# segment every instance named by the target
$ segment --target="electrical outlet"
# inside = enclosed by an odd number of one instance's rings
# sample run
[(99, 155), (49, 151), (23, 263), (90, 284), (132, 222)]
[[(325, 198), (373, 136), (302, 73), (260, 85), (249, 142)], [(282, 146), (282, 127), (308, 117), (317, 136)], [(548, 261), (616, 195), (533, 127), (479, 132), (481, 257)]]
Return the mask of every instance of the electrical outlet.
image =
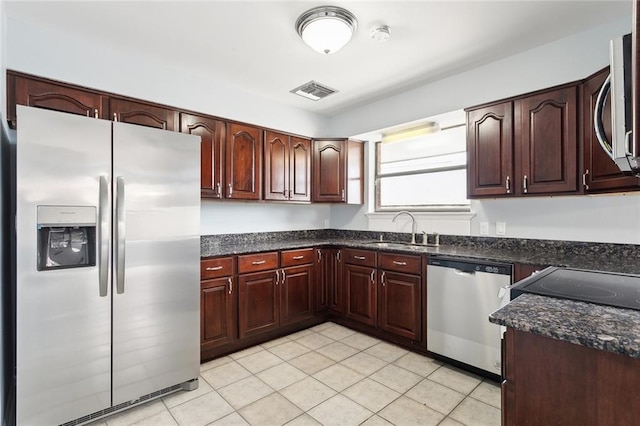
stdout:
[(480, 235), (488, 235), (489, 233), (489, 223), (487, 222), (480, 222)]
[(504, 222), (496, 222), (496, 235), (502, 235), (502, 236), (506, 235), (506, 223)]

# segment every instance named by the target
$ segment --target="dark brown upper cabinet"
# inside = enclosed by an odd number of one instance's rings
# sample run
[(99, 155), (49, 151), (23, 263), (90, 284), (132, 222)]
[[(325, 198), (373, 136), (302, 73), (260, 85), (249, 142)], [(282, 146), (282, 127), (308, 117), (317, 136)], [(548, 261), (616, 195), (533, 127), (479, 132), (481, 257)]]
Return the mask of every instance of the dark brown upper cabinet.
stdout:
[(228, 123), (226, 134), (226, 177), (225, 198), (235, 199), (256, 200), (261, 199), (261, 186), (262, 144), (262, 132), (259, 128), (239, 123)]
[(176, 110), (156, 105), (119, 98), (110, 98), (110, 117), (115, 121), (145, 126), (164, 130), (175, 131), (178, 129), (177, 120), (178, 122), (178, 114)]
[(515, 182), (518, 193), (523, 195), (532, 194), (567, 193), (578, 191), (577, 173), (578, 169), (578, 110), (577, 106), (578, 86), (573, 85), (568, 87), (543, 92), (517, 100), (514, 105), (515, 127), (516, 177)]
[(264, 200), (289, 201), (311, 201), (311, 140), (292, 136), (266, 130), (264, 146)]
[(364, 148), (361, 142), (344, 139), (315, 139), (313, 143), (313, 159), (312, 202), (325, 202), (359, 204), (363, 203), (364, 174), (363, 159)]
[[(621, 190), (637, 190), (640, 186), (640, 179), (635, 177), (623, 174), (615, 163), (604, 151), (599, 144), (594, 129), (594, 113), (597, 97), (601, 87), (609, 74), (608, 67), (586, 79), (582, 86), (583, 112), (583, 159), (582, 184), (585, 192), (609, 192)], [(608, 140), (611, 140), (611, 105), (610, 100), (608, 96), (604, 106), (603, 119), (604, 130)]]
[(514, 165), (513, 156), (513, 102), (504, 102), (497, 104), (478, 108), (467, 112), (468, 196), (493, 196), (513, 194)]
[(578, 171), (579, 155), (578, 132), (580, 120), (578, 112), (578, 84), (574, 83), (509, 100), (467, 109), (468, 185), (468, 194), (470, 198), (507, 196), (517, 196), (578, 193)]
[(184, 113), (180, 113), (180, 132), (195, 135), (201, 137), (201, 196), (204, 198), (222, 198), (224, 186), (224, 173), (225, 123), (212, 117)]
[(12, 129), (17, 127), (16, 105), (22, 105), (52, 110), (79, 115), (98, 118), (107, 118), (108, 106), (108, 98), (101, 93), (50, 80), (32, 76), (27, 76), (7, 70), (7, 117)]

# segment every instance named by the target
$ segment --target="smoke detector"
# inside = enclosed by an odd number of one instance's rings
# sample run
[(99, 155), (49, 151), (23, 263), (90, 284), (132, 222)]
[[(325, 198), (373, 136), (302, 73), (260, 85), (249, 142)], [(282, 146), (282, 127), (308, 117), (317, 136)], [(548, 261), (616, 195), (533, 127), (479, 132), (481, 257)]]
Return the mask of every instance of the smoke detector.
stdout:
[(387, 41), (390, 37), (390, 30), (389, 26), (385, 25), (382, 25), (374, 27), (371, 30), (370, 35), (372, 39), (379, 43), (383, 43)]

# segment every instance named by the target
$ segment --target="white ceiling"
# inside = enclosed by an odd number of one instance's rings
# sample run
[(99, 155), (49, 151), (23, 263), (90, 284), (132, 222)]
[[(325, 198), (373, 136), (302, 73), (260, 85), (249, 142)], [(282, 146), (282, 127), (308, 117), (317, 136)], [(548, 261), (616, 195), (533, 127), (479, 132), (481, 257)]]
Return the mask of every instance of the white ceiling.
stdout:
[[(305, 1), (126, 1), (108, 2), (86, 1), (5, 1), (6, 13), (11, 18), (63, 31), (139, 55), (163, 59), (257, 94), (281, 103), (327, 115), (334, 115), (367, 102), (508, 56), (631, 14), (632, 0), (584, 1), (527, 0), (493, 1), (334, 1), (329, 4), (346, 8), (356, 15), (359, 24), (356, 34), (347, 46), (333, 55), (320, 55), (302, 43), (293, 27), (297, 17), (307, 9), (327, 3), (323, 0)], [(290, 93), (291, 89), (311, 79), (339, 90), (336, 94), (315, 103)], [(375, 24), (387, 24), (392, 30), (388, 43), (378, 44), (369, 37), (369, 31)]]

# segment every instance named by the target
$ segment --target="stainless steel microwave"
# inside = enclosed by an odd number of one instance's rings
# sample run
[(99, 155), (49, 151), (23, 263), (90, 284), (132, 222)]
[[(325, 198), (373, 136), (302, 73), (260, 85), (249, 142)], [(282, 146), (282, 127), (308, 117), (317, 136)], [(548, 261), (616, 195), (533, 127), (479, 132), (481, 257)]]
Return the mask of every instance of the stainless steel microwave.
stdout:
[[(632, 40), (631, 33), (611, 41), (610, 52), (611, 73), (604, 83), (597, 98), (594, 114), (594, 123), (596, 136), (602, 148), (623, 172), (628, 172), (640, 176), (640, 161), (638, 149), (639, 143), (634, 143), (632, 132), (632, 119), (633, 115), (632, 104)], [(611, 106), (612, 140), (608, 140), (604, 130), (603, 119), (604, 105), (609, 95), (611, 99)]]

